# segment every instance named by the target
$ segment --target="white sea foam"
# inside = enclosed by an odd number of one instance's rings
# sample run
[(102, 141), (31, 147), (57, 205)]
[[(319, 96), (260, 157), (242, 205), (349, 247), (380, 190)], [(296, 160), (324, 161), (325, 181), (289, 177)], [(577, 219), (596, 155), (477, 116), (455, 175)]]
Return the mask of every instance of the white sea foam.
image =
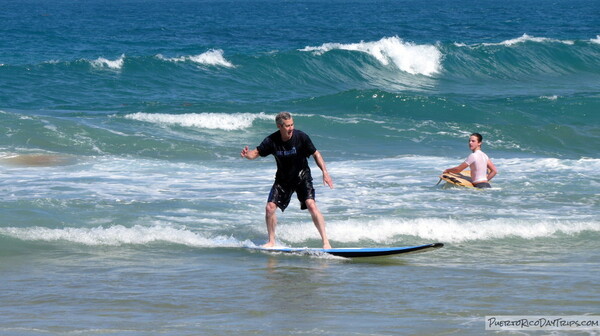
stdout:
[(125, 55), (124, 54), (115, 60), (109, 60), (105, 58), (101, 57), (97, 59), (90, 62), (94, 67), (99, 68), (107, 68), (115, 70), (121, 70), (123, 66), (125, 57)]
[(558, 173), (571, 171), (578, 176), (583, 176), (580, 174), (586, 174), (590, 177), (594, 176), (595, 172), (600, 171), (600, 159), (592, 158), (583, 158), (575, 160), (552, 158), (518, 158), (516, 159), (498, 159), (493, 161), (498, 165), (502, 166), (504, 169), (517, 171), (522, 173), (537, 172), (541, 174)]
[[(492, 240), (516, 237), (524, 239), (551, 238), (561, 234), (571, 235), (586, 231), (600, 232), (600, 221), (554, 221), (550, 220), (528, 221), (517, 219), (495, 219), (480, 221), (472, 221), (453, 219), (429, 218), (410, 219), (394, 218), (379, 218), (381, 219), (363, 220), (332, 221), (327, 224), (329, 238), (339, 242), (349, 244), (364, 241), (371, 241), (385, 245), (396, 244), (407, 236), (416, 237), (434, 242), (443, 242), (454, 243), (477, 240)], [(310, 222), (302, 225), (279, 225), (278, 234), (279, 239), (297, 245), (312, 239), (319, 239), (318, 234)]]
[[(515, 238), (525, 239), (552, 238), (563, 235), (574, 235), (585, 231), (600, 232), (600, 221), (566, 221), (550, 220), (528, 221), (516, 219), (494, 219), (482, 221), (469, 221), (454, 219), (428, 218), (411, 219), (391, 218), (379, 218), (381, 219), (334, 221), (328, 222), (328, 234), (333, 241), (344, 244), (357, 244), (366, 241), (370, 241), (383, 245), (400, 245), (409, 236), (433, 242), (456, 243), (480, 240), (493, 240)], [(6, 236), (26, 241), (41, 241), (50, 242), (63, 241), (92, 246), (144, 245), (154, 243), (166, 243), (197, 247), (233, 247), (254, 246), (252, 242), (242, 237), (224, 236), (218, 235), (214, 236), (192, 231), (183, 227), (179, 228), (165, 225), (149, 226), (136, 225), (132, 227), (115, 225), (90, 228), (77, 228), (73, 227), (59, 228), (31, 227), (24, 228), (10, 227), (0, 228), (0, 234)], [(302, 224), (280, 225), (277, 232), (279, 241), (286, 245), (300, 246), (311, 240), (320, 240), (312, 223), (308, 221)]]
[(177, 228), (166, 226), (156, 226), (146, 227), (137, 225), (132, 227), (127, 227), (119, 225), (114, 226), (89, 228), (77, 228), (69, 227), (56, 229), (41, 227), (18, 228), (12, 227), (0, 228), (0, 234), (27, 241), (44, 241), (48, 242), (61, 241), (66, 241), (79, 244), (94, 246), (141, 245), (159, 242), (178, 244), (196, 247), (227, 247), (242, 246), (244, 243), (231, 238), (219, 236), (215, 237), (206, 237), (201, 234), (193, 232), (184, 228)]
[(369, 54), (378, 60), (382, 65), (388, 65), (390, 62), (394, 64), (401, 70), (411, 74), (417, 74), (429, 76), (439, 73), (441, 69), (442, 54), (435, 45), (419, 45), (404, 41), (395, 35), (394, 37), (387, 37), (375, 42), (364, 42), (348, 44), (332, 43), (326, 43), (317, 47), (308, 46), (300, 50), (303, 51), (313, 52), (318, 55), (337, 49), (363, 52)]
[(124, 116), (128, 119), (167, 125), (177, 125), (185, 127), (193, 127), (209, 129), (236, 130), (245, 129), (251, 127), (254, 121), (258, 119), (269, 120), (274, 120), (274, 117), (263, 113), (259, 113), (255, 114), (247, 113), (227, 114), (223, 113), (199, 113), (177, 114), (154, 114), (138, 112)]
[[(21, 181), (7, 186), (6, 195), (15, 201), (37, 199), (41, 202), (54, 198), (57, 190), (61, 190), (59, 203), (92, 199), (97, 203), (109, 202), (112, 206), (178, 199), (187, 199), (199, 204), (226, 194), (225, 208), (208, 210), (189, 208), (187, 201), (181, 207), (155, 215), (149, 227), (146, 220), (129, 222), (128, 226), (114, 225), (109, 222), (91, 221), (93, 228), (4, 227), (0, 229), (0, 234), (28, 241), (64, 241), (88, 245), (111, 245), (166, 243), (197, 247), (247, 246), (246, 240), (264, 233), (263, 200), (272, 179), (272, 172), (265, 173), (265, 167), (272, 168), (270, 163), (239, 169), (238, 165), (231, 166), (207, 167), (190, 164), (157, 162), (150, 160), (107, 157), (96, 162), (90, 171), (87, 163), (79, 173), (71, 167), (68, 176), (60, 169), (44, 171), (44, 178), (34, 169), (0, 170), (0, 175)], [(383, 245), (413, 244), (415, 240), (435, 241), (453, 243), (476, 240), (553, 238), (587, 231), (600, 232), (600, 222), (592, 216), (595, 202), (592, 198), (556, 203), (556, 207), (540, 205), (539, 195), (533, 195), (534, 201), (526, 194), (505, 193), (501, 200), (496, 192), (482, 195), (482, 205), (488, 213), (483, 220), (478, 211), (464, 208), (460, 218), (450, 216), (455, 208), (467, 204), (470, 193), (436, 191), (433, 186), (437, 179), (435, 174), (415, 169), (429, 164), (444, 169), (457, 159), (422, 156), (405, 156), (384, 159), (335, 162), (328, 164), (336, 183), (336, 190), (319, 189), (319, 202), (326, 215), (329, 236), (335, 244), (363, 246), (365, 241)], [(494, 160), (501, 169), (498, 185), (507, 184), (503, 177), (516, 173), (532, 181), (539, 173), (559, 175), (566, 180), (572, 174), (585, 179), (600, 169), (600, 159), (584, 158), (577, 160), (564, 160), (552, 158), (516, 158)], [(285, 245), (304, 246), (320, 239), (307, 213), (294, 209), (295, 205), (286, 212), (278, 229), (278, 237)], [(240, 218), (236, 208), (241, 204), (252, 209), (250, 217)], [(524, 204), (525, 212), (512, 214), (512, 206)], [(223, 236), (224, 225), (231, 227), (231, 236)], [(555, 196), (550, 195), (549, 202), (556, 202)], [(189, 226), (203, 231), (190, 230)]]
[[(440, 171), (452, 165), (465, 158), (469, 154), (465, 154), (464, 157), (447, 157), (410, 155), (372, 160), (345, 161), (338, 167), (337, 163), (331, 163), (336, 169), (338, 174), (342, 176), (351, 176), (364, 174), (364, 170), (372, 171), (372, 174), (391, 174), (399, 172), (400, 167), (405, 167), (411, 171), (416, 171), (417, 167), (430, 167), (435, 169), (437, 166)], [(534, 172), (539, 172), (540, 174), (559, 173), (563, 173), (567, 171), (572, 171), (581, 176), (581, 174), (591, 177), (600, 169), (600, 159), (583, 157), (579, 159), (537, 158), (492, 158), (496, 166), (502, 167), (502, 172), (508, 172), (512, 173), (519, 172), (525, 173)]]
[(223, 55), (223, 50), (217, 49), (212, 49), (204, 53), (197, 55), (176, 57), (172, 58), (167, 58), (160, 54), (156, 56), (158, 58), (162, 60), (173, 62), (192, 62), (201, 64), (206, 65), (221, 66), (226, 67), (235, 67), (232, 63), (225, 59)]
[(513, 39), (506, 40), (499, 43), (483, 43), (483, 45), (498, 45), (511, 46), (522, 43), (529, 42), (536, 42), (540, 43), (547, 42), (557, 43), (561, 43), (569, 45), (573, 45), (575, 41), (569, 40), (561, 40), (542, 37), (536, 37), (525, 34), (521, 35), (523, 36)]
[(593, 43), (600, 44), (600, 35), (597, 35), (595, 39), (594, 39), (589, 40)]
[(554, 95), (550, 96), (542, 96), (539, 98), (544, 99), (554, 101), (558, 100), (559, 97), (557, 95)]

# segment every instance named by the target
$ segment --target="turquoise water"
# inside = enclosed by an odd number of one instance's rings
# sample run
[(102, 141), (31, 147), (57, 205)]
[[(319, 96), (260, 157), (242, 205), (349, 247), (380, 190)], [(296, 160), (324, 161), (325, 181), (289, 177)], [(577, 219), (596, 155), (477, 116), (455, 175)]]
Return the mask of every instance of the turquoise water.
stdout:
[[(2, 1), (0, 47), (0, 333), (4, 335), (93, 334), (126, 335), (387, 335), (483, 335), (485, 315), (584, 315), (597, 313), (600, 212), (600, 40), (598, 6), (594, 1), (521, 2), (297, 1), (54, 1)], [(308, 133), (326, 161), (336, 188), (332, 190), (317, 183), (317, 203), (324, 214), (331, 243), (337, 247), (407, 246), (441, 241), (446, 247), (426, 253), (362, 261), (316, 256), (270, 255), (244, 249), (265, 242), (264, 205), (276, 169), (273, 158), (245, 161), (238, 156), (243, 145), (255, 146), (275, 129), (273, 116), (284, 109), (293, 113), (296, 127)], [(467, 136), (474, 131), (484, 134), (484, 149), (500, 171), (489, 192), (443, 188), (436, 184), (441, 170), (458, 164), (468, 155)], [(278, 238), (281, 246), (318, 247), (321, 241), (309, 217), (295, 202), (279, 217)], [(320, 182), (320, 172), (313, 163), (315, 181)]]

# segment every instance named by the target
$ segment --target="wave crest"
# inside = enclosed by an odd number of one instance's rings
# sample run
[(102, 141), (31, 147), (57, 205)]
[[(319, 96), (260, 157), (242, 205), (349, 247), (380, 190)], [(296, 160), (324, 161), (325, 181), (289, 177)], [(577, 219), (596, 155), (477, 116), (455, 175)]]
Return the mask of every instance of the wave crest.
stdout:
[(219, 129), (227, 131), (245, 129), (251, 127), (253, 123), (256, 119), (269, 120), (274, 120), (274, 118), (264, 113), (253, 114), (249, 113), (225, 114), (227, 113), (197, 113), (177, 114), (147, 113), (139, 112), (137, 113), (129, 114), (124, 117), (128, 119), (153, 123), (169, 125), (177, 125), (185, 127), (195, 127), (209, 129)]
[(167, 58), (160, 54), (156, 56), (158, 59), (173, 62), (192, 62), (204, 65), (221, 66), (230, 68), (235, 66), (232, 63), (225, 59), (223, 55), (223, 50), (219, 49), (212, 49), (204, 53), (197, 55), (176, 57), (174, 58)]
[(390, 62), (394, 64), (401, 70), (410, 74), (417, 75), (431, 76), (438, 73), (442, 70), (441, 62), (442, 58), (442, 54), (435, 45), (418, 45), (410, 42), (406, 42), (396, 36), (392, 37), (385, 37), (378, 41), (372, 42), (366, 42), (362, 41), (358, 43), (345, 44), (335, 43), (326, 43), (317, 47), (307, 46), (299, 51), (313, 52), (318, 55), (337, 49), (342, 50), (357, 51), (369, 54), (379, 61), (382, 65), (388, 65)]
[(70, 227), (58, 229), (54, 229), (41, 227), (19, 228), (10, 227), (6, 228), (0, 228), (0, 234), (22, 240), (27, 241), (43, 241), (48, 242), (63, 241), (92, 246), (104, 246), (141, 245), (159, 242), (163, 242), (196, 247), (225, 247), (242, 246), (242, 243), (233, 239), (222, 237), (207, 238), (200, 234), (181, 228), (177, 228), (166, 226), (160, 226), (146, 227), (137, 225), (132, 227), (127, 227), (119, 225), (109, 227), (79, 228)]
[[(447, 243), (458, 243), (470, 241), (483, 241), (514, 238), (525, 239), (554, 238), (564, 235), (575, 235), (585, 231), (600, 232), (600, 223), (596, 221), (555, 221), (549, 220), (533, 221), (514, 219), (494, 219), (479, 221), (432, 218), (406, 219), (398, 219), (384, 218), (364, 221), (354, 220), (340, 222), (330, 221), (328, 225), (328, 233), (330, 237), (335, 237), (335, 241), (351, 244), (368, 240), (387, 245), (398, 245), (400, 241), (406, 240), (405, 236), (417, 237), (426, 241), (437, 241)], [(281, 239), (296, 245), (315, 238), (309, 224), (289, 225), (278, 228), (278, 234)]]
[(560, 43), (568, 45), (573, 45), (575, 42), (571, 40), (561, 40), (543, 37), (537, 37), (531, 36), (527, 34), (524, 34), (520, 37), (503, 41), (499, 43), (483, 43), (482, 45), (488, 46), (495, 45), (512, 46), (517, 44), (529, 42), (546, 43)]
[(123, 66), (124, 62), (125, 56), (123, 53), (120, 57), (114, 60), (110, 60), (102, 57), (97, 58), (96, 60), (90, 61), (93, 67), (98, 68), (108, 68), (114, 70), (121, 70)]

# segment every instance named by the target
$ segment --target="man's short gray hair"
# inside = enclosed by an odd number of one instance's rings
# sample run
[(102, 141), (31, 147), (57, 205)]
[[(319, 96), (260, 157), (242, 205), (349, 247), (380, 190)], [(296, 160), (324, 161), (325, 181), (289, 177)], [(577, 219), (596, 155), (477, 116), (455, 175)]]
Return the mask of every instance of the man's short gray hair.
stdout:
[(284, 124), (284, 121), (292, 119), (291, 113), (284, 111), (277, 114), (275, 120), (277, 125), (279, 126)]

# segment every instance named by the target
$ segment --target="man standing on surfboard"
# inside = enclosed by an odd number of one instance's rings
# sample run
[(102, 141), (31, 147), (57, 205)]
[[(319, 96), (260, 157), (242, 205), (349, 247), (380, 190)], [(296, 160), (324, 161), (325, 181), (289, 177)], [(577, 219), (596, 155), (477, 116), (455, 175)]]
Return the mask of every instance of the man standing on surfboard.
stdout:
[(444, 173), (454, 173), (458, 174), (468, 167), (470, 166), (472, 182), (476, 188), (491, 188), (489, 181), (496, 175), (497, 171), (495, 166), (485, 153), (481, 151), (482, 139), (482, 135), (478, 133), (472, 133), (469, 138), (469, 147), (472, 152), (463, 163), (458, 166), (444, 170)]
[(302, 210), (308, 209), (314, 223), (321, 236), (323, 243), (323, 248), (327, 249), (331, 248), (327, 237), (324, 219), (315, 202), (315, 190), (312, 183), (312, 178), (307, 158), (312, 155), (318, 167), (323, 171), (323, 182), (333, 189), (333, 183), (326, 168), (325, 162), (307, 134), (299, 130), (295, 130), (292, 115), (288, 112), (280, 112), (275, 119), (278, 131), (266, 137), (256, 149), (250, 150), (246, 145), (241, 152), (241, 156), (251, 160), (273, 154), (277, 164), (276, 177), (268, 198), (265, 217), (268, 234), (268, 241), (263, 247), (273, 247), (275, 243), (275, 231), (277, 223), (276, 210), (278, 206), (283, 212), (288, 205), (294, 192), (296, 192)]

